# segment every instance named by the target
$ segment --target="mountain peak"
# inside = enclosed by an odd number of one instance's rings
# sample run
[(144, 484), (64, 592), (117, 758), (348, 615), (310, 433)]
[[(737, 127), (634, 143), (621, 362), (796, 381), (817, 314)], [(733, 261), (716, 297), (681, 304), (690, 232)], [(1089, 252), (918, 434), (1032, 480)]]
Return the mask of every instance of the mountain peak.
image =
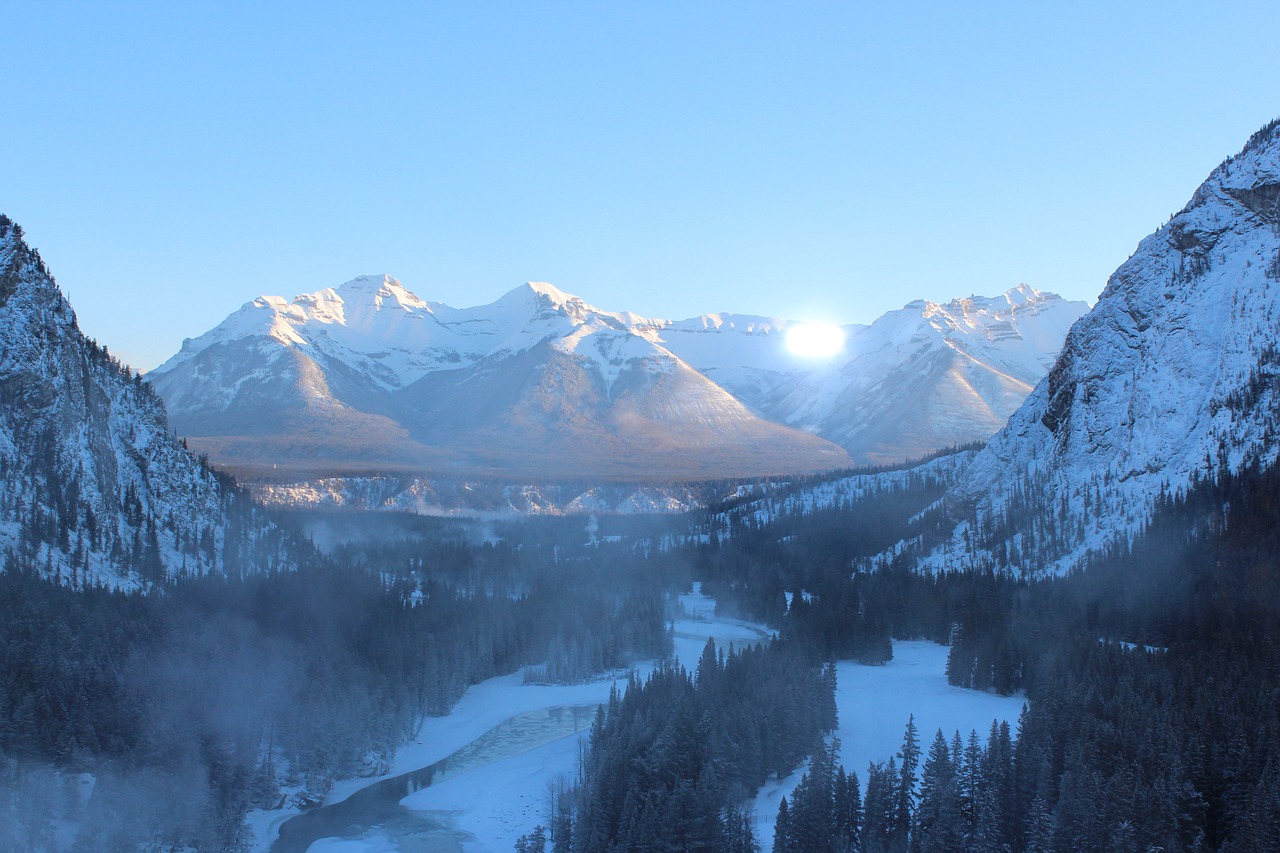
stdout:
[(581, 301), (580, 298), (564, 292), (547, 282), (535, 281), (530, 281), (525, 283), (524, 287), (536, 294), (547, 298), (558, 303), (562, 303), (574, 300)]
[[(1236, 470), (1252, 460), (1273, 462), (1278, 397), (1275, 317), (1280, 311), (1280, 184), (1280, 122), (1271, 122), (1253, 136), (1238, 155), (1223, 161), (1196, 190), (1188, 204), (1165, 225), (1141, 241), (1133, 255), (1114, 272), (1092, 310), (1072, 327), (1050, 372), (981, 453), (948, 498), (958, 515), (977, 529), (991, 518), (1016, 516), (1027, 537), (1053, 545), (1035, 556), (1033, 570), (1067, 570), (1089, 553), (1131, 533), (1146, 521), (1158, 497), (1222, 470)], [(933, 556), (935, 565), (976, 558), (959, 543), (960, 534)]]
[(999, 317), (1007, 316), (1010, 312), (1024, 307), (1064, 301), (1057, 293), (1042, 292), (1024, 282), (996, 296), (973, 295), (955, 298), (945, 303), (924, 299), (916, 299), (904, 305), (900, 311), (918, 313), (926, 319), (941, 316), (960, 317), (977, 313), (984, 313)]
[[(315, 294), (307, 294), (310, 298), (332, 293), (344, 302), (371, 303), (376, 311), (381, 309), (386, 299), (401, 307), (430, 310), (427, 302), (401, 284), (399, 280), (387, 274), (359, 276), (339, 286), (335, 291), (330, 288)], [(299, 297), (295, 302), (301, 301), (304, 297)]]
[(0, 214), (0, 304), (5, 303), (16, 290), (21, 280), (29, 275), (29, 271), (35, 271), (40, 278), (52, 279), (38, 252), (30, 247), (25, 241), (22, 227), (5, 215)]
[(1063, 300), (1057, 293), (1043, 292), (1025, 283), (1021, 283), (993, 298), (977, 295), (952, 300), (946, 307), (950, 310), (965, 313), (973, 311), (987, 311), (998, 315), (1024, 307)]
[(388, 274), (379, 275), (359, 275), (336, 288), (340, 292), (377, 292), (381, 290), (405, 290), (402, 284), (394, 277)]
[(1055, 294), (1042, 292), (1027, 284), (1021, 283), (1002, 294), (1002, 298), (1009, 304), (1013, 306), (1022, 305), (1048, 299), (1060, 298)]
[(567, 316), (575, 323), (583, 323), (590, 315), (603, 315), (607, 313), (587, 303), (580, 297), (565, 292), (546, 282), (530, 281), (504, 294), (493, 305), (517, 310), (522, 313), (531, 306), (535, 316), (541, 316), (548, 313)]

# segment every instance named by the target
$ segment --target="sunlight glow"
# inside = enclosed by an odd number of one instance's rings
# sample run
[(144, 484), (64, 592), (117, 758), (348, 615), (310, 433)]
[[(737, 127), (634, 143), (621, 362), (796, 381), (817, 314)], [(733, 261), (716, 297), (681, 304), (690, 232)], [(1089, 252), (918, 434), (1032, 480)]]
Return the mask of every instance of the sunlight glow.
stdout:
[(826, 324), (804, 324), (790, 327), (786, 332), (786, 346), (791, 353), (797, 356), (807, 358), (825, 358), (835, 355), (843, 348), (845, 341), (843, 332), (838, 326)]

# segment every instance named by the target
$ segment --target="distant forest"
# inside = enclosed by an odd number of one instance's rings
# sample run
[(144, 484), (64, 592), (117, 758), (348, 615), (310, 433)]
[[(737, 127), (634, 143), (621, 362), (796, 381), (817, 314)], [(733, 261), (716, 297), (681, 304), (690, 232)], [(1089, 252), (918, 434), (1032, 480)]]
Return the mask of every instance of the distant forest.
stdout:
[[(670, 640), (661, 579), (591, 553), (558, 562), (551, 550), (512, 542), (468, 546), (410, 541), (379, 549), (375, 560), (349, 551), (335, 560), (312, 551), (298, 570), (179, 580), (150, 595), (60, 585), (11, 554), (0, 577), (0, 756), (0, 851), (53, 848), (60, 818), (75, 816), (84, 828), (75, 850), (136, 850), (147, 844), (202, 850), (238, 850), (244, 846), (246, 810), (279, 806), (278, 784), (300, 785), (318, 797), (338, 778), (384, 771), (397, 747), (414, 733), (425, 716), (447, 713), (470, 684), (537, 663), (543, 678), (567, 681), (669, 654)], [(87, 814), (77, 814), (76, 779), (67, 773), (92, 772), (97, 780)], [(470, 583), (479, 576), (495, 580), (500, 592)]]
[[(245, 810), (279, 805), (282, 783), (321, 793), (337, 778), (380, 770), (426, 715), (446, 713), (469, 684), (531, 664), (534, 679), (572, 681), (668, 654), (672, 594), (699, 579), (726, 611), (773, 626), (775, 642), (728, 652), (710, 644), (693, 672), (666, 664), (613, 697), (598, 713), (579, 779), (557, 791), (545, 822), (519, 841), (522, 853), (645, 850), (750, 851), (771, 840), (777, 850), (893, 853), (959, 850), (1023, 852), (1280, 851), (1280, 470), (1254, 468), (1196, 483), (1186, 494), (1166, 496), (1144, 533), (1066, 577), (1032, 581), (992, 572), (923, 576), (903, 564), (860, 569), (938, 496), (939, 483), (921, 480), (835, 508), (733, 524), (726, 536), (681, 538), (667, 522), (634, 521), (625, 542), (583, 548), (581, 519), (515, 526), (480, 542), (436, 526), (409, 537), (352, 543), (330, 556), (306, 549), (299, 569), (174, 582), (152, 595), (70, 588), (40, 578), (40, 567), (9, 554), (0, 587), (0, 850), (47, 848), (70, 815), (89, 828), (74, 844), (82, 850), (243, 849)], [(834, 744), (833, 660), (886, 661), (896, 637), (949, 643), (948, 678), (956, 685), (1028, 697), (1020, 721), (981, 732), (917, 732), (907, 720), (902, 751), (868, 768), (841, 768)], [(805, 765), (806, 776), (779, 814), (775, 839), (755, 839), (746, 807), (764, 778)], [(77, 814), (76, 773), (92, 772), (98, 783), (87, 814)]]
[[(949, 642), (948, 679), (956, 685), (1008, 694), (1025, 690), (1028, 701), (1015, 732), (996, 724), (987, 732), (917, 733), (909, 720), (902, 751), (867, 769), (839, 767), (834, 746), (816, 740), (806, 777), (779, 813), (774, 850), (906, 853), (958, 850), (1035, 852), (1280, 851), (1280, 531), (1280, 470), (1254, 468), (1196, 483), (1185, 495), (1164, 497), (1147, 529), (1132, 543), (1114, 548), (1067, 577), (1030, 581), (990, 572), (920, 575), (903, 565), (850, 574), (842, 568), (875, 551), (931, 499), (929, 486), (903, 490), (863, 514), (860, 507), (791, 516), (710, 543), (686, 545), (684, 556), (710, 591), (748, 617), (767, 621), (815, 660), (858, 659), (873, 663), (891, 656), (891, 637)], [(740, 803), (720, 803), (720, 836), (704, 835), (696, 846), (659, 846), (653, 849), (745, 850)], [(649, 849), (638, 843), (581, 845), (578, 826), (556, 831), (549, 836), (555, 850)], [(729, 687), (720, 682), (724, 702), (755, 706), (749, 678)], [(646, 720), (633, 726), (630, 742), (642, 744)]]

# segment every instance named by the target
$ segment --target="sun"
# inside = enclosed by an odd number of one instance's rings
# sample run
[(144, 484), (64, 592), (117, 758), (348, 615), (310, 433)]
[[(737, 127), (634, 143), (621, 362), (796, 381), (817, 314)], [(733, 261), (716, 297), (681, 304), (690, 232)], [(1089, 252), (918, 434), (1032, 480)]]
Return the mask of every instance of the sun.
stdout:
[(844, 332), (837, 326), (828, 324), (802, 324), (788, 327), (785, 340), (787, 348), (793, 355), (805, 358), (825, 358), (833, 356), (842, 350), (845, 342)]

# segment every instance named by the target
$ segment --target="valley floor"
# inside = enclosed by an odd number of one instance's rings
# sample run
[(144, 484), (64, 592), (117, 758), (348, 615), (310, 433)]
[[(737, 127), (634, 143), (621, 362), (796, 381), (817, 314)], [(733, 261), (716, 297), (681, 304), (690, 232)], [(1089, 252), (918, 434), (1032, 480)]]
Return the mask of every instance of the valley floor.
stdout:
[[(909, 717), (913, 715), (920, 743), (925, 750), (940, 727), (949, 740), (957, 728), (965, 738), (974, 729), (984, 741), (993, 719), (1007, 721), (1014, 732), (1025, 699), (1020, 696), (1004, 696), (952, 686), (945, 680), (948, 647), (925, 641), (893, 641), (893, 659), (883, 666), (868, 666), (849, 661), (838, 662), (836, 696), (839, 724), (836, 735), (841, 741), (840, 760), (848, 771), (857, 773), (860, 783), (865, 787), (869, 762), (885, 762), (901, 750), (904, 731)], [(783, 780), (768, 780), (755, 799), (755, 834), (763, 850), (770, 851), (780, 799), (794, 791), (803, 772), (803, 767)]]
[[(310, 846), (308, 853), (432, 853), (461, 850), (467, 853), (509, 853), (518, 837), (547, 822), (549, 787), (558, 779), (572, 782), (595, 704), (606, 702), (612, 684), (625, 687), (625, 675), (581, 685), (525, 685), (520, 673), (488, 680), (469, 689), (450, 715), (428, 719), (415, 739), (399, 749), (388, 777), (408, 772), (467, 749), (466, 762), (443, 779), (404, 798), (401, 803), (411, 814), (403, 826), (374, 827), (351, 837), (321, 839)], [(921, 740), (927, 743), (936, 729), (986, 732), (993, 718), (1015, 723), (1023, 700), (951, 687), (945, 680), (946, 647), (924, 642), (895, 642), (893, 660), (885, 666), (863, 666), (849, 662), (839, 663), (837, 695), (843, 763), (863, 778), (869, 760), (885, 761), (898, 751), (907, 717), (914, 713)], [(695, 666), (709, 636), (721, 645), (755, 642), (769, 636), (762, 626), (714, 617), (714, 601), (697, 593), (680, 599), (690, 617), (676, 621), (675, 656), (685, 667)], [(800, 770), (785, 779), (768, 781), (756, 800), (756, 833), (764, 849), (769, 850), (779, 799), (799, 784)], [(253, 853), (267, 853), (283, 822), (298, 813), (295, 809), (250, 813), (249, 820), (257, 838)], [(334, 804), (378, 780), (363, 778), (339, 782), (325, 801)], [(579, 729), (562, 735), (565, 724)], [(539, 722), (555, 716), (559, 723)], [(643, 677), (652, 664), (639, 668)]]

